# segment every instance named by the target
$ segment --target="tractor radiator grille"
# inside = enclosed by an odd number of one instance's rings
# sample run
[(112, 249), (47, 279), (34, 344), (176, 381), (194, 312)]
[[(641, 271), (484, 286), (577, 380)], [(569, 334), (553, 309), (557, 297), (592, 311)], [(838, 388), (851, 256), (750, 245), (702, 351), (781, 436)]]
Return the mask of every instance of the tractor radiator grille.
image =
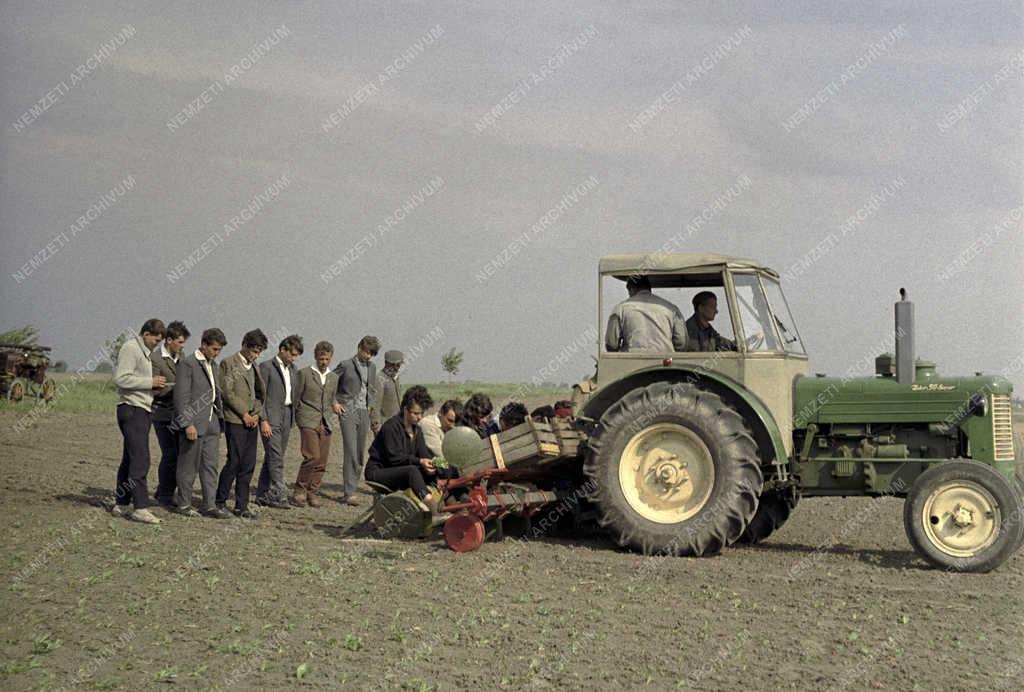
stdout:
[(1006, 395), (993, 395), (992, 404), (993, 426), (994, 460), (1014, 460), (1013, 437), (1010, 396)]

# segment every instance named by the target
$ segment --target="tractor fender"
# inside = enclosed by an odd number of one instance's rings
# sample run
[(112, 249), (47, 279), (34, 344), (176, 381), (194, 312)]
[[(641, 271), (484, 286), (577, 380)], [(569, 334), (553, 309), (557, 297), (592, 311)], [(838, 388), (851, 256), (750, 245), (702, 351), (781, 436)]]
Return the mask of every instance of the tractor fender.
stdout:
[(583, 418), (597, 424), (606, 410), (630, 391), (658, 382), (670, 382), (691, 383), (716, 394), (733, 407), (742, 415), (753, 432), (763, 466), (777, 461), (784, 464), (788, 461), (786, 447), (777, 424), (767, 406), (752, 392), (737, 381), (721, 373), (697, 367), (682, 365), (655, 366), (635, 371), (596, 390), (585, 404), (582, 411)]

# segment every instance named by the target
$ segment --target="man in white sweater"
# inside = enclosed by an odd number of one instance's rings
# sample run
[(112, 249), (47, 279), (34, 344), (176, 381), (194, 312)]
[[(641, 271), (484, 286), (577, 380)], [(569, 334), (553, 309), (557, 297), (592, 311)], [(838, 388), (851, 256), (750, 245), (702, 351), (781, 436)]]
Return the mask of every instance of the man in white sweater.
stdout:
[(161, 521), (149, 511), (147, 479), (150, 464), (149, 433), (154, 390), (161, 390), (166, 384), (166, 377), (153, 375), (150, 357), (152, 351), (164, 336), (165, 326), (161, 320), (154, 318), (146, 321), (137, 336), (125, 342), (118, 352), (114, 380), (118, 389), (117, 422), (123, 437), (122, 460), (117, 472), (117, 483), (115, 491), (115, 504), (112, 511), (115, 516), (124, 516), (143, 523), (155, 524)]
[(432, 415), (423, 417), (418, 425), (423, 434), (428, 449), (437, 457), (443, 457), (442, 446), (445, 433), (455, 427), (456, 420), (462, 415), (463, 407), (460, 401), (454, 400), (449, 400), (443, 403), (438, 412)]

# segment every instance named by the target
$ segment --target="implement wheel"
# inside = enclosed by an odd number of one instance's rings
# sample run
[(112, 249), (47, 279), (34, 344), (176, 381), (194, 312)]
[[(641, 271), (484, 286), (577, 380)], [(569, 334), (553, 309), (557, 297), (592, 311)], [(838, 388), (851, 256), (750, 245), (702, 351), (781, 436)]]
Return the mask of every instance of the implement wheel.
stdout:
[(46, 378), (40, 387), (39, 392), (39, 399), (45, 402), (50, 402), (56, 398), (56, 382), (51, 378)]
[(1013, 484), (990, 466), (977, 462), (957, 461), (932, 466), (918, 477), (908, 493), (904, 508), (904, 523), (909, 540), (918, 554), (937, 567), (955, 572), (987, 572), (1001, 565), (1019, 546), (1024, 525), (1022, 517), (1022, 498)]
[(7, 392), (7, 399), (14, 402), (19, 402), (24, 398), (26, 390), (25, 381), (19, 377), (10, 381)]
[(774, 490), (765, 492), (760, 496), (757, 510), (738, 542), (745, 544), (755, 544), (767, 538), (785, 523), (798, 502), (799, 496), (787, 489), (783, 491)]
[(479, 549), (485, 540), (485, 528), (483, 522), (477, 517), (464, 512), (452, 515), (444, 522), (443, 533), (447, 546), (455, 552), (470, 552)]
[(594, 489), (589, 497), (598, 506), (599, 520), (620, 544), (649, 554), (700, 555), (716, 553), (739, 538), (755, 513), (762, 484), (756, 445), (742, 416), (715, 394), (684, 383), (656, 383), (629, 393), (605, 412), (590, 439), (584, 469)]

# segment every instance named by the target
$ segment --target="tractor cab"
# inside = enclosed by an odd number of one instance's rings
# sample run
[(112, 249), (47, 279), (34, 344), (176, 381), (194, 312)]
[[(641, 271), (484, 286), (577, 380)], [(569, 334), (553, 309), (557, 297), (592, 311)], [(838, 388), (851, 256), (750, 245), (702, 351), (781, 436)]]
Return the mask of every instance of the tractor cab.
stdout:
[[(775, 419), (790, 453), (794, 378), (808, 373), (807, 355), (775, 271), (751, 260), (704, 253), (662, 253), (607, 255), (599, 261), (598, 292), (598, 363), (594, 389), (615, 397), (615, 383), (641, 371), (656, 371), (660, 378), (666, 368), (697, 373), (715, 372), (741, 386), (760, 399)], [(632, 277), (646, 277), (652, 294), (677, 306), (689, 331), (696, 320), (694, 298), (706, 300), (708, 291), (715, 296), (715, 309), (705, 308), (704, 317), (713, 315), (710, 325), (721, 338), (714, 340), (715, 350), (700, 350), (709, 343), (686, 332), (686, 343), (675, 338), (671, 349), (637, 350), (608, 342), (609, 320), (618, 304), (628, 298), (627, 281)]]

